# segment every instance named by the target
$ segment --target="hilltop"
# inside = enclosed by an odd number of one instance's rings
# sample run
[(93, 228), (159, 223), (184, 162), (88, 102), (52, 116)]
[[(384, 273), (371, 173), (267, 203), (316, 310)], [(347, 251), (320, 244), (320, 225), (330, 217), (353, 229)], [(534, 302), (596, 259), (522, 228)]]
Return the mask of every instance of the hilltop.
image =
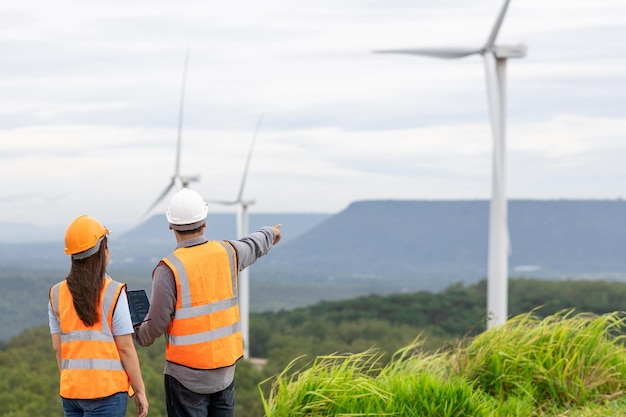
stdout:
[[(279, 250), (271, 257), (262, 260), (265, 265), (287, 265), (304, 270), (323, 270), (332, 275), (375, 275), (400, 278), (412, 275), (425, 278), (443, 275), (479, 279), (485, 276), (487, 255), (489, 201), (364, 201), (354, 203)], [(617, 200), (513, 200), (509, 202), (509, 222), (511, 246), (510, 271), (511, 275), (529, 275), (546, 278), (587, 277), (613, 278), (626, 276), (626, 259), (623, 255), (626, 248), (626, 202)]]
[[(374, 280), (384, 278), (385, 284), (400, 289), (392, 283), (410, 281), (409, 290), (438, 290), (455, 281), (476, 281), (486, 276), (489, 202), (484, 200), (428, 201), (386, 201), (356, 201), (337, 214), (250, 214), (251, 231), (262, 225), (282, 223), (283, 241), (272, 250), (272, 255), (258, 261), (254, 268), (257, 274), (269, 280), (350, 279)], [(511, 247), (510, 275), (554, 279), (570, 277), (620, 279), (626, 276), (626, 202), (619, 200), (510, 200), (509, 205), (509, 220)], [(110, 235), (113, 270), (127, 274), (150, 274), (155, 262), (174, 247), (175, 242), (163, 215), (157, 215), (131, 231)], [(62, 235), (55, 242), (1, 243), (0, 265), (5, 268), (34, 267), (67, 268), (68, 262), (62, 250)], [(235, 238), (235, 218), (233, 213), (213, 213), (207, 219), (206, 236), (212, 239)]]

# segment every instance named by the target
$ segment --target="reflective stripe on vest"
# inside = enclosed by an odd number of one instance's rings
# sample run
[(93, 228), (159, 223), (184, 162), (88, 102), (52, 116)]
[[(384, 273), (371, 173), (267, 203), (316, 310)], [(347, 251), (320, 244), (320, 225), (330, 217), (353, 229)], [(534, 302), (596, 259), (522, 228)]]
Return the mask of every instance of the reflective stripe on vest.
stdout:
[(54, 313), (59, 320), (61, 331), (61, 366), (60, 393), (62, 397), (73, 399), (85, 399), (105, 397), (120, 392), (132, 392), (127, 375), (125, 371), (111, 330), (113, 313), (121, 292), (125, 285), (106, 277), (102, 291), (98, 308), (99, 320), (92, 326), (86, 326), (78, 316), (74, 307), (72, 296), (66, 281), (57, 284), (50, 290), (50, 300)]
[(122, 364), (119, 360), (95, 359), (67, 359), (62, 361), (62, 369), (78, 369), (101, 370), (109, 370), (124, 371), (124, 368)]
[(238, 322), (228, 326), (205, 332), (182, 336), (176, 336), (168, 335), (167, 339), (169, 343), (173, 345), (182, 346), (201, 343), (218, 339), (229, 336), (237, 332), (241, 331), (241, 326), (240, 322)]
[(177, 249), (163, 260), (171, 269), (176, 280), (177, 294), (176, 311), (166, 333), (166, 360), (197, 369), (213, 369), (232, 365), (243, 356), (243, 349), (238, 301), (236, 255), (231, 245), (224, 242), (211, 241), (196, 246)]

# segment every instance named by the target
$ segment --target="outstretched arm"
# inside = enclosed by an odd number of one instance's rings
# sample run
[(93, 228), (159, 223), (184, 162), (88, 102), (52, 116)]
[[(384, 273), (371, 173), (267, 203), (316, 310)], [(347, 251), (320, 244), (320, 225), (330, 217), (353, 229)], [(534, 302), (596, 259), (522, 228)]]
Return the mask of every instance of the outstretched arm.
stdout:
[(243, 238), (238, 240), (230, 240), (228, 241), (235, 249), (237, 253), (238, 267), (240, 271), (253, 264), (259, 258), (267, 254), (273, 246), (281, 240), (280, 224), (272, 226), (265, 226)]

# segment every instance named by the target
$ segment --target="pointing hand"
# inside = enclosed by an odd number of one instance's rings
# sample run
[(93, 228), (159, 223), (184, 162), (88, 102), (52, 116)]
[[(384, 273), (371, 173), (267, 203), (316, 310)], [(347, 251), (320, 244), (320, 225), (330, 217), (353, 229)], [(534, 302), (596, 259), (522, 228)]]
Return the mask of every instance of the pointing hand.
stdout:
[(274, 237), (273, 245), (276, 245), (281, 239), (281, 234), (280, 230), (281, 224), (277, 224), (273, 226), (272, 226), (274, 230), (275, 234), (275, 239)]

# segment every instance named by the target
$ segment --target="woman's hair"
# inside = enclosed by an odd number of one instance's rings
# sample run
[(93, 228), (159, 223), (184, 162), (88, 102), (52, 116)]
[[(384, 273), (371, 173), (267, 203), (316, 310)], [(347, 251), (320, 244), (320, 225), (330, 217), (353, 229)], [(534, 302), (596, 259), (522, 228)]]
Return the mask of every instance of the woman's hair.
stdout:
[(97, 322), (99, 318), (99, 302), (106, 272), (106, 260), (107, 238), (106, 235), (101, 242), (98, 252), (86, 258), (77, 260), (72, 258), (71, 269), (66, 279), (73, 301), (75, 309), (79, 317), (86, 326), (91, 326)]

